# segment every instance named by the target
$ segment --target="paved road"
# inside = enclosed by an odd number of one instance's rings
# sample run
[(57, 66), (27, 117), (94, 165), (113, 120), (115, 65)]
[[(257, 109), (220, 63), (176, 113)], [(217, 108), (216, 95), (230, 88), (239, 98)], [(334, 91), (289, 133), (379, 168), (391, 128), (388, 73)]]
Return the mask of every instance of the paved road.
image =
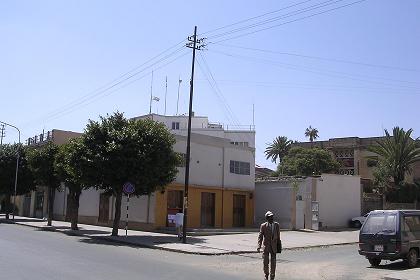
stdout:
[[(45, 232), (23, 226), (7, 224), (0, 224), (0, 279), (12, 279), (16, 280), (25, 279), (55, 279), (63, 280), (86, 279), (90, 280), (125, 279), (198, 279), (202, 280), (211, 279), (261, 279), (261, 259), (259, 254), (254, 254), (234, 256), (206, 256), (188, 255), (152, 249), (127, 247), (94, 240), (51, 232)], [(368, 262), (356, 253), (357, 247), (353, 245), (325, 248), (309, 249), (294, 251), (285, 251), (278, 259), (278, 279), (381, 279), (385, 275), (393, 271), (406, 268), (401, 262), (393, 263), (388, 263), (377, 269), (370, 268)]]

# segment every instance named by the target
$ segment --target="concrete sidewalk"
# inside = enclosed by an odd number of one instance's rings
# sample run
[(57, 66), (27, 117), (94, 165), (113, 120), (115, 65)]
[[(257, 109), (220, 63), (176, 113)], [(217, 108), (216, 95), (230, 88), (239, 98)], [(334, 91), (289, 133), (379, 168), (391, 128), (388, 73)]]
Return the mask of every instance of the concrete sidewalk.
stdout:
[[(213, 255), (249, 253), (256, 253), (258, 232), (222, 235), (196, 236), (188, 236), (187, 240), (187, 244), (183, 244), (175, 235), (171, 234), (129, 230), (127, 236), (125, 236), (125, 230), (119, 230), (119, 236), (110, 236), (112, 228), (107, 227), (79, 224), (79, 230), (71, 231), (69, 222), (53, 221), (53, 227), (46, 227), (46, 220), (15, 216), (15, 223), (21, 225), (34, 227), (43, 230), (55, 231), (73, 235), (81, 236), (93, 239), (99, 239), (128, 245), (145, 247), (192, 254)], [(349, 244), (358, 242), (358, 229), (338, 232), (314, 231), (301, 232), (303, 231), (285, 231), (281, 233), (282, 244), (284, 249), (295, 249), (313, 247)], [(0, 222), (5, 220), (1, 218)]]

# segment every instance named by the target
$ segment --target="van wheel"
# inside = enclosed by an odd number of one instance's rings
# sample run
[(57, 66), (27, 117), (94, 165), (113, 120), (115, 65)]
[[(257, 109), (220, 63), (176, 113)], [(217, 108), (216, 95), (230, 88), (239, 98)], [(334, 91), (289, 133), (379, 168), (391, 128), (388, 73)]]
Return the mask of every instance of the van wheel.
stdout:
[(408, 267), (411, 268), (413, 268), (417, 266), (418, 257), (418, 253), (416, 249), (410, 249), (410, 250), (407, 256)]
[(369, 258), (368, 260), (371, 265), (371, 266), (376, 267), (378, 267), (380, 265), (381, 259), (377, 258)]

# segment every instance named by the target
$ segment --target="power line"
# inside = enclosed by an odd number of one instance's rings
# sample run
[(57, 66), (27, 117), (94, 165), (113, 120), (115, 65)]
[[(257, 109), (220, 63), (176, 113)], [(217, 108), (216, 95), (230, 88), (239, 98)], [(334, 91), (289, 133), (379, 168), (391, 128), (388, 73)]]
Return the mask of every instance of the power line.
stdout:
[(303, 17), (285, 22), (256, 30), (246, 33), (242, 34), (232, 37), (224, 39), (214, 42), (209, 42), (209, 44), (213, 44), (222, 42), (235, 39), (253, 34), (263, 31), (267, 30), (284, 25), (295, 22), (299, 21), (319, 15), (326, 13), (343, 8), (367, 1), (368, 0), (360, 0), (348, 4), (336, 7), (331, 9), (316, 13)]
[(313, 0), (307, 0), (302, 2), (301, 2), (288, 6), (272, 11), (256, 16), (249, 18), (230, 24), (211, 30), (201, 33), (200, 36), (207, 34), (213, 33), (220, 30), (246, 22), (272, 14), (276, 13), (280, 11), (288, 9), (311, 1)]
[[(395, 84), (386, 83), (377, 81), (378, 80), (385, 80), (386, 82), (413, 83), (417, 84), (417, 82), (409, 81), (394, 80), (388, 78), (376, 77), (354, 74), (336, 71), (321, 69), (314, 67), (303, 67), (293, 64), (280, 62), (267, 59), (263, 59), (259, 58), (240, 55), (232, 54), (224, 52), (214, 50), (211, 52), (223, 54), (222, 55), (244, 59), (253, 60), (258, 62), (269, 63), (272, 65), (283, 68), (312, 73), (322, 75), (343, 78), (372, 83), (380, 84), (390, 86), (388, 85), (395, 86)], [(404, 85), (397, 85), (403, 87), (410, 89), (419, 89), (412, 86)], [(371, 80), (375, 78), (377, 80)]]
[[(265, 87), (291, 88), (306, 89), (319, 90), (326, 91), (324, 90), (339, 91), (350, 91), (354, 92), (355, 89), (360, 90), (374, 91), (382, 93), (385, 91), (394, 91), (389, 93), (398, 94), (420, 94), (420, 88), (418, 92), (400, 92), (409, 90), (411, 89), (398, 88), (397, 86), (391, 87), (381, 87), (381, 88), (357, 86), (337, 85), (314, 84), (292, 83), (282, 83), (259, 81), (252, 81), (248, 80), (244, 81), (238, 80), (217, 80), (218, 84), (219, 83), (241, 84), (241, 86), (249, 87), (249, 85)], [(195, 80), (198, 82), (206, 80)], [(395, 91), (398, 90), (398, 92)]]
[[(56, 111), (47, 115), (43, 117), (27, 123), (24, 126), (28, 125), (30, 123), (41, 120), (48, 120), (55, 119), (56, 116), (61, 116), (67, 114), (66, 112), (71, 112), (75, 111), (74, 108), (79, 108), (83, 103), (91, 104), (90, 100), (96, 100), (102, 96), (106, 96), (108, 91), (118, 86), (149, 69), (158, 64), (170, 58), (180, 52), (185, 48), (183, 46), (169, 54), (149, 65), (136, 72), (131, 74), (123, 79), (116, 82), (106, 87), (102, 87), (99, 91), (97, 90), (93, 92), (95, 94), (90, 94), (76, 100), (70, 103), (66, 106), (63, 106), (60, 111)], [(145, 76), (141, 76), (142, 79)], [(122, 88), (121, 86), (118, 90)], [(138, 67), (135, 69), (139, 69)], [(136, 79), (136, 81), (140, 79)]]
[[(206, 61), (204, 56), (200, 52), (200, 57), (204, 64), (205, 68), (202, 67), (199, 61), (197, 61), (202, 72), (204, 76), (208, 82), (212, 90), (220, 100), (221, 105), (222, 105), (228, 114), (229, 115), (224, 115), (233, 122), (235, 126), (241, 127), (241, 125), (238, 119), (235, 115), (234, 113), (219, 87)], [(243, 134), (239, 134), (240, 139), (245, 142), (245, 139), (247, 143), (248, 142), (252, 139), (255, 144), (255, 149), (257, 150), (264, 151), (257, 144), (255, 140), (251, 138), (248, 134), (246, 139)], [(210, 77), (212, 79), (210, 80), (206, 73), (207, 71)]]
[[(93, 100), (91, 100), (87, 103), (82, 104), (78, 107), (77, 108), (73, 108), (73, 110), (67, 111), (55, 117), (56, 118), (49, 119), (51, 122), (51, 120), (59, 118), (65, 115), (67, 115), (83, 107), (85, 107), (97, 101), (99, 98), (108, 96), (142, 79), (151, 75), (152, 71), (148, 72), (141, 76), (127, 83), (126, 83), (119, 87), (111, 91), (107, 91), (100, 97)], [(159, 70), (185, 56), (189, 53), (185, 52), (182, 54), (170, 61), (165, 64), (153, 69), (153, 73)]]
[(225, 33), (220, 33), (209, 37), (209, 39), (212, 39), (221, 37), (235, 33), (237, 33), (245, 30), (254, 28), (260, 26), (265, 25), (269, 23), (274, 22), (301, 14), (314, 10), (333, 5), (339, 2), (346, 1), (344, 0), (328, 0), (323, 2), (319, 3), (303, 8), (294, 11), (281, 15), (263, 20), (249, 25), (244, 26), (224, 32)]
[[(176, 50), (163, 58), (152, 64), (148, 66), (146, 66), (155, 60), (176, 47), (182, 44), (185, 40), (185, 39), (181, 41), (168, 48), (141, 64), (133, 68), (121, 75), (109, 82), (86, 94), (78, 98), (67, 104), (60, 107), (41, 117), (31, 121), (25, 124), (26, 125), (33, 122), (42, 120), (45, 118), (49, 118), (58, 114), (60, 114), (64, 111), (72, 108), (86, 101), (91, 99), (105, 91), (106, 91), (127, 80), (139, 74), (144, 71), (144, 69), (133, 74), (132, 73), (145, 65), (146, 69), (151, 67), (157, 63), (167, 58), (176, 53), (184, 47), (181, 47)], [(129, 75), (131, 76), (121, 81), (121, 79)]]
[[(143, 75), (133, 80), (131, 80), (127, 83), (126, 83), (119, 87), (109, 92), (109, 88), (108, 88), (101, 92), (100, 93), (102, 94), (94, 99), (91, 98), (88, 102), (84, 102), (80, 103), (77, 107), (73, 107), (66, 110), (44, 120), (49, 121), (56, 119), (73, 112), (81, 108), (91, 104), (95, 102), (100, 98), (102, 98), (111, 95), (111, 94), (120, 90), (146, 77), (150, 75), (153, 72), (148, 72)], [(167, 63), (155, 68), (153, 68), (154, 73), (155, 72), (168, 65), (176, 61), (182, 57), (183, 57), (188, 53), (185, 53), (178, 56), (172, 60), (168, 62)]]
[(246, 47), (228, 44), (216, 43), (212, 43), (214, 44), (227, 47), (254, 51), (266, 53), (277, 54), (291, 56), (311, 59), (327, 61), (342, 63), (352, 64), (356, 65), (360, 65), (368, 67), (382, 68), (387, 69), (403, 71), (418, 72), (420, 72), (419, 70), (415, 69), (411, 69), (392, 66), (367, 63), (347, 60), (339, 59), (334, 59), (316, 56), (305, 55), (294, 53), (269, 50), (257, 48)]

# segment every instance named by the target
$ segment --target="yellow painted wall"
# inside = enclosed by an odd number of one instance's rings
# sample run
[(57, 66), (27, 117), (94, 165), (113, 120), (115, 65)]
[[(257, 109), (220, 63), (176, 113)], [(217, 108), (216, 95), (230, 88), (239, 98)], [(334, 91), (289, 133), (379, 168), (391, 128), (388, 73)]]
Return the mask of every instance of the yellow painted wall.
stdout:
[[(201, 193), (204, 192), (215, 193), (215, 228), (228, 228), (232, 227), (233, 221), (233, 194), (241, 194), (246, 196), (245, 223), (246, 228), (254, 225), (254, 205), (253, 192), (238, 190), (222, 190), (222, 188), (210, 188), (202, 186), (190, 186), (189, 189), (188, 216), (187, 226), (193, 228), (201, 228)], [(172, 184), (168, 186), (163, 194), (161, 191), (156, 192), (155, 221), (155, 227), (166, 227), (167, 211), (167, 190), (184, 190), (183, 186), (179, 184)], [(222, 222), (222, 214), (223, 216), (223, 225)], [(222, 205), (222, 200), (223, 202), (223, 208)]]

